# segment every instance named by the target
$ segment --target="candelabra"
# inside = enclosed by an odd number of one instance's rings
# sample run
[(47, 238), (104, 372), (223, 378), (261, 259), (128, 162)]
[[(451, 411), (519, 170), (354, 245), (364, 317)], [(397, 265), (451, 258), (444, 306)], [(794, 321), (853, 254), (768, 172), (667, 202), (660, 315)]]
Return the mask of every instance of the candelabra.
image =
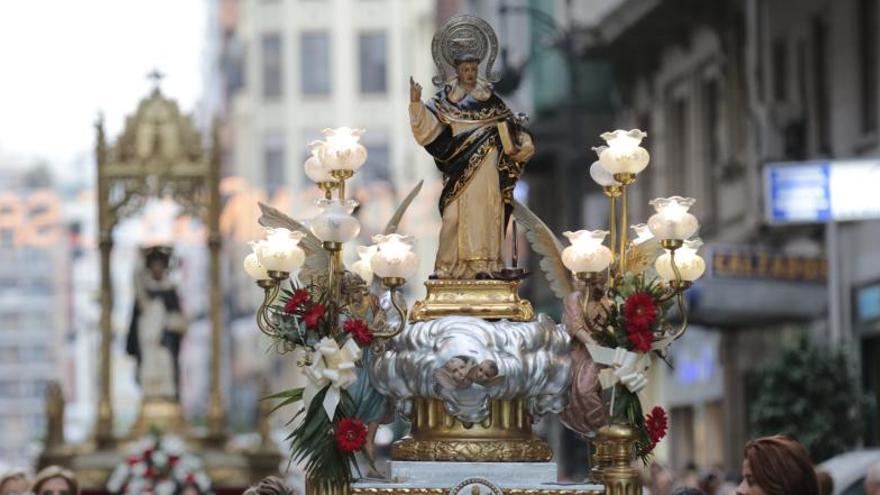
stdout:
[[(301, 285), (296, 275), (306, 260), (307, 254), (299, 244), (309, 234), (313, 235), (326, 253), (327, 271), (321, 280), (325, 283), (327, 312), (333, 331), (338, 332), (338, 315), (350, 301), (345, 301), (341, 293), (345, 268), (342, 261), (342, 246), (357, 237), (360, 232), (360, 222), (351, 215), (359, 203), (351, 199), (346, 199), (346, 183), (366, 161), (367, 151), (358, 141), (364, 130), (342, 127), (324, 130), (325, 140), (310, 143), (311, 155), (304, 164), (306, 175), (315, 182), (324, 193), (324, 197), (315, 202), (321, 213), (310, 221), (309, 233), (281, 228), (268, 228), (266, 239), (252, 243), (253, 251), (244, 259), (244, 269), (264, 292), (263, 300), (257, 311), (256, 319), (258, 328), (269, 337), (278, 338), (280, 328), (273, 313), (278, 311), (276, 304), (282, 291), (284, 282), (288, 281), (293, 290)], [(397, 317), (395, 323), (390, 324), (383, 319), (375, 319), (369, 324), (372, 335), (376, 340), (374, 345), (379, 346), (402, 331), (406, 324), (408, 308), (399, 301), (399, 290), (414, 273), (418, 265), (417, 255), (412, 251), (413, 238), (395, 233), (373, 236), (374, 245), (358, 247), (359, 259), (350, 268), (368, 287), (376, 274), (383, 288), (390, 292), (390, 305)]]
[[(646, 456), (665, 433), (665, 413), (653, 411), (644, 418), (638, 393), (648, 384), (646, 373), (650, 365), (652, 351), (665, 355), (668, 345), (686, 332), (688, 318), (683, 294), (705, 270), (705, 261), (696, 253), (702, 242), (698, 239), (690, 239), (698, 230), (698, 220), (688, 211), (695, 199), (676, 196), (654, 199), (649, 203), (657, 210), (646, 223), (632, 226), (636, 238), (628, 240), (628, 189), (650, 162), (650, 154), (640, 144), (647, 134), (636, 129), (629, 131), (618, 130), (601, 134), (607, 145), (595, 148), (599, 159), (590, 166), (590, 175), (609, 199), (609, 230), (584, 230), (563, 233), (571, 243), (562, 251), (562, 263), (581, 283), (581, 311), (585, 330), (577, 330), (575, 337), (585, 344), (594, 362), (604, 367), (597, 378), (602, 390), (611, 389), (609, 413), (612, 422), (598, 430), (594, 459), (594, 474), (600, 477), (611, 495), (635, 493), (639, 485), (638, 471), (631, 467), (631, 455)], [(669, 301), (674, 300), (680, 316), (679, 325), (672, 325), (665, 316)], [(657, 277), (646, 272), (652, 261)], [(603, 244), (610, 233), (609, 247)]]

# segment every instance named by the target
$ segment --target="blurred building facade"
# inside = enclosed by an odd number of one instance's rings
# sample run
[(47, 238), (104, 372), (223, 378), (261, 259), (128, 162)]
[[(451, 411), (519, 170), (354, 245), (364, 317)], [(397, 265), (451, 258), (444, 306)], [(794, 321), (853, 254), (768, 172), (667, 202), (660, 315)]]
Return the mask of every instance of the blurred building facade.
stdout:
[(40, 172), (41, 168), (22, 167), (6, 159), (0, 159), (5, 194), (0, 199), (0, 274), (0, 312), (3, 316), (0, 325), (0, 465), (24, 467), (30, 465), (40, 452), (40, 440), (45, 430), (44, 417), (44, 398), (49, 381), (59, 381), (69, 390), (72, 385), (73, 360), (65, 351), (72, 327), (71, 261), (68, 238), (57, 229), (61, 204), (48, 190), (52, 178)]
[(880, 266), (876, 250), (880, 228), (877, 220), (825, 225), (768, 226), (764, 217), (762, 167), (769, 162), (877, 156), (877, 121), (880, 114), (877, 98), (878, 9), (876, 0), (808, 1), (729, 0), (717, 3), (627, 0), (601, 21), (591, 52), (612, 62), (617, 96), (616, 127), (646, 129), (652, 157), (649, 173), (635, 182), (635, 218), (647, 218), (649, 198), (675, 194), (696, 197), (708, 274), (689, 295), (694, 326), (673, 355), (675, 370), (666, 372), (661, 395), (672, 412), (668, 459), (678, 469), (692, 461), (702, 465), (721, 464), (736, 470), (748, 432), (748, 371), (773, 355), (788, 336), (808, 331), (820, 344), (845, 345), (854, 355), (864, 354), (866, 388), (877, 390), (876, 320), (853, 324), (855, 309), (851, 296), (860, 286), (878, 281)]

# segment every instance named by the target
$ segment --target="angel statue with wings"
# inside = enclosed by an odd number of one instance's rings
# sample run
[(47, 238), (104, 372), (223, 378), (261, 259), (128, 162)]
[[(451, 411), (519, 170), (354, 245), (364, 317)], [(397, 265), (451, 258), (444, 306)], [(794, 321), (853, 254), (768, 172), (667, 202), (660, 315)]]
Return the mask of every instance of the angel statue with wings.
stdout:
[[(526, 163), (535, 152), (532, 137), (521, 125), (523, 117), (516, 117), (493, 90), (490, 73), (497, 51), (497, 41), (491, 27), (481, 19), (469, 16), (453, 17), (434, 37), (432, 51), (440, 76), (433, 80), (440, 90), (427, 102), (421, 102), (422, 87), (410, 77), (410, 123), (415, 140), (430, 153), (443, 176), (443, 188), (440, 196), (439, 207), (442, 220), (434, 278), (449, 279), (490, 279), (503, 268), (502, 246), (508, 218), (511, 212), (514, 186)], [(454, 69), (452, 77), (446, 78), (447, 67)], [(481, 78), (480, 67), (486, 68)]]

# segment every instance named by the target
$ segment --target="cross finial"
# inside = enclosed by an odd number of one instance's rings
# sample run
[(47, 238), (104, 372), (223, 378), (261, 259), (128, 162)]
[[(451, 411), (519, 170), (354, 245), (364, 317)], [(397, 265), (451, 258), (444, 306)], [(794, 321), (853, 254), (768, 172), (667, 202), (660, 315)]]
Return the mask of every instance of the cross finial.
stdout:
[(157, 68), (152, 69), (149, 73), (145, 76), (152, 81), (154, 86), (153, 88), (154, 92), (159, 92), (159, 88), (161, 81), (166, 75)]

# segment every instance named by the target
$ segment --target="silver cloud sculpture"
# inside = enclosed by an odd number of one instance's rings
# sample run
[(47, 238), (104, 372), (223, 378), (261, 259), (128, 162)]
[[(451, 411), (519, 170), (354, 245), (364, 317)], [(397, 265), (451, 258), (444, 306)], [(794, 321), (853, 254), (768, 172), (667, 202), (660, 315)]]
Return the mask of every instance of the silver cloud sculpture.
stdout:
[[(570, 338), (561, 326), (542, 313), (532, 322), (490, 321), (472, 317), (449, 317), (411, 324), (393, 340), (385, 351), (375, 356), (369, 372), (372, 384), (379, 392), (396, 400), (400, 414), (409, 415), (413, 397), (428, 397), (442, 400), (448, 412), (464, 422), (478, 423), (489, 415), (489, 400), (527, 398), (527, 406), (534, 419), (547, 413), (560, 411), (566, 406), (571, 364), (569, 346)], [(495, 362), (496, 379), (459, 383), (456, 388), (439, 386), (435, 373), (456, 358), (455, 364), (468, 361), (472, 366), (489, 361)]]

